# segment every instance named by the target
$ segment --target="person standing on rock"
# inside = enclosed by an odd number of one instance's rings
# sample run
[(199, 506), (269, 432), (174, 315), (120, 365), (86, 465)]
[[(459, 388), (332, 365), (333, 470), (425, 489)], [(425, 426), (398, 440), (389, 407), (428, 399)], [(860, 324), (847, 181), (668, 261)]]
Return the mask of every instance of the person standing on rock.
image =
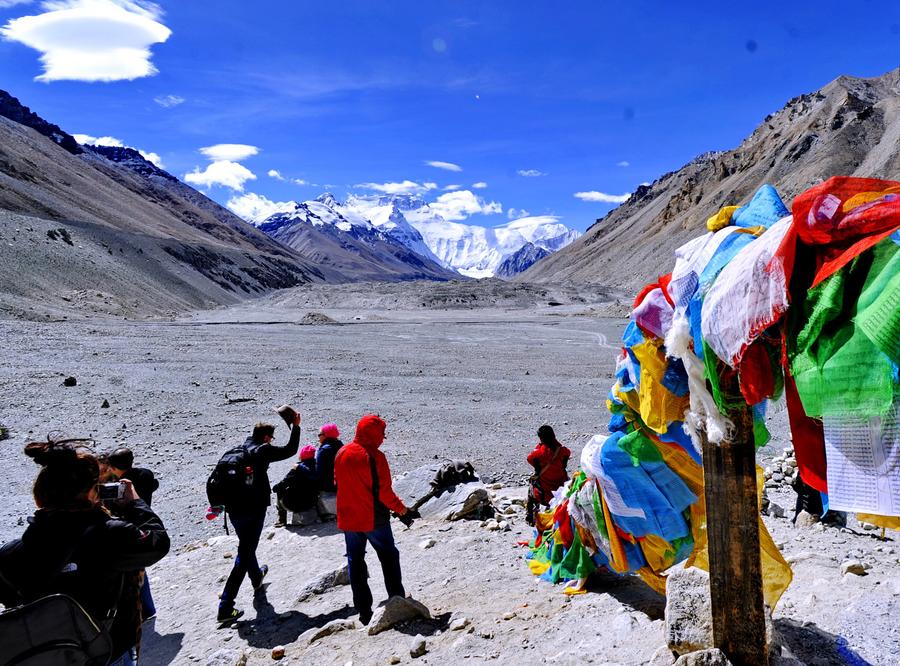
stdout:
[(380, 561), (388, 596), (405, 597), (398, 549), (396, 548), (389, 520), (391, 511), (395, 512), (408, 527), (419, 514), (409, 510), (392, 489), (391, 473), (385, 456), (379, 449), (385, 438), (386, 423), (379, 416), (370, 414), (362, 417), (358, 423), (354, 440), (339, 450), (335, 458), (335, 478), (337, 489), (337, 527), (344, 532), (347, 553), (348, 569), (354, 604), (363, 625), (368, 624), (372, 616), (373, 597), (367, 581), (368, 571), (365, 561), (366, 544), (371, 543)]
[(318, 434), (319, 440), (319, 447), (316, 454), (316, 468), (320, 477), (320, 491), (318, 503), (319, 516), (324, 520), (333, 519), (336, 513), (336, 487), (334, 477), (334, 465), (335, 457), (344, 444), (339, 438), (340, 434), (337, 425), (333, 423), (326, 423), (320, 429)]
[(271, 490), (268, 474), (269, 464), (289, 458), (297, 454), (299, 446), (301, 415), (287, 406), (277, 409), (282, 417), (292, 427), (288, 443), (280, 447), (273, 444), (275, 426), (261, 422), (255, 426), (251, 435), (242, 446), (227, 452), (217, 466), (216, 471), (229, 459), (240, 460), (239, 465), (244, 465), (243, 491), (234, 495), (225, 504), (225, 511), (230, 518), (239, 542), (233, 567), (221, 595), (217, 619), (221, 624), (229, 624), (243, 615), (243, 611), (235, 609), (235, 599), (245, 576), (249, 576), (254, 591), (260, 590), (268, 570), (266, 565), (259, 566), (256, 553), (268, 508), (271, 502)]
[(568, 475), (566, 468), (571, 452), (568, 448), (559, 443), (551, 426), (543, 424), (537, 431), (539, 442), (527, 458), (527, 462), (534, 467), (534, 473), (530, 478), (530, 489), (526, 517), (528, 524), (535, 525), (535, 515), (540, 505), (547, 506), (552, 499), (553, 493), (567, 481)]

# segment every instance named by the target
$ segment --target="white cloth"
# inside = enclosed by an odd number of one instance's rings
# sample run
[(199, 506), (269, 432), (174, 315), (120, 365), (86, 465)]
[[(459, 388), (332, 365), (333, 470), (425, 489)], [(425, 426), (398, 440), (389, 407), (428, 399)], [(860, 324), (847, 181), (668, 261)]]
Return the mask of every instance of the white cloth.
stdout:
[(788, 216), (778, 221), (754, 241), (742, 248), (720, 273), (704, 296), (701, 317), (701, 328), (703, 339), (721, 360), (733, 367), (737, 366), (746, 348), (767, 328), (780, 318), (789, 306), (786, 277), (783, 267), (777, 259), (773, 262), (773, 256), (783, 240), (792, 223), (792, 217)]

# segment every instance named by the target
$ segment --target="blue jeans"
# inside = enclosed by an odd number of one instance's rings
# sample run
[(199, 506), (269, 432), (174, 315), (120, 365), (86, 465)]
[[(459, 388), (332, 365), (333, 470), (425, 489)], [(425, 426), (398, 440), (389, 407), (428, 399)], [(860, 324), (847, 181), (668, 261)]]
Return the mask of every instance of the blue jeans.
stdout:
[(245, 576), (249, 576), (251, 583), (256, 587), (261, 581), (261, 573), (256, 554), (264, 523), (267, 506), (241, 513), (229, 513), (228, 515), (239, 541), (233, 568), (227, 580), (221, 596), (220, 606), (233, 607), (235, 599)]
[(135, 658), (135, 648), (130, 648), (111, 663), (109, 666), (136, 666), (137, 662)]
[(140, 598), (142, 609), (142, 620), (145, 620), (156, 615), (157, 613), (151, 592), (149, 578), (149, 573), (145, 569), (144, 576), (144, 580), (140, 592)]
[(395, 545), (391, 528), (389, 524), (376, 528), (370, 532), (344, 532), (347, 554), (348, 570), (354, 605), (360, 614), (369, 614), (372, 609), (373, 597), (367, 581), (368, 571), (365, 561), (366, 543), (371, 543), (380, 561), (388, 596), (406, 596), (402, 581), (399, 552)]

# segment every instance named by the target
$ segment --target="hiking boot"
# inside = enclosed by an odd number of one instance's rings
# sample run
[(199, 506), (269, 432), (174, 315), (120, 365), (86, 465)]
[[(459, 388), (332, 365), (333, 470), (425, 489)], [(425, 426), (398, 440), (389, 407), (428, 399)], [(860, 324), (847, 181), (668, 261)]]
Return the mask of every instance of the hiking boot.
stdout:
[(359, 614), (359, 619), (360, 623), (364, 626), (368, 625), (372, 618), (373, 614), (371, 610), (361, 611)]
[(263, 588), (265, 578), (269, 570), (267, 565), (264, 564), (260, 566), (260, 578), (258, 583), (253, 585), (254, 592), (259, 591)]
[(220, 625), (221, 628), (232, 624), (241, 617), (243, 616), (244, 612), (233, 607), (220, 607), (217, 616), (217, 621)]

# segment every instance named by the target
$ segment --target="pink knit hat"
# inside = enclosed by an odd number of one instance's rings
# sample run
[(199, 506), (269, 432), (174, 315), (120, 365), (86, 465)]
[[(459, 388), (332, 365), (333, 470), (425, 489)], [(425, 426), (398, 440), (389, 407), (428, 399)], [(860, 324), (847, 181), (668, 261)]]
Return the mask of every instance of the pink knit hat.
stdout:
[(339, 431), (337, 425), (333, 423), (326, 423), (319, 429), (319, 434), (323, 435), (328, 438), (332, 438), (337, 439), (339, 436)]
[(315, 458), (316, 454), (316, 447), (310, 445), (306, 445), (300, 449), (299, 456), (300, 461), (307, 460)]

